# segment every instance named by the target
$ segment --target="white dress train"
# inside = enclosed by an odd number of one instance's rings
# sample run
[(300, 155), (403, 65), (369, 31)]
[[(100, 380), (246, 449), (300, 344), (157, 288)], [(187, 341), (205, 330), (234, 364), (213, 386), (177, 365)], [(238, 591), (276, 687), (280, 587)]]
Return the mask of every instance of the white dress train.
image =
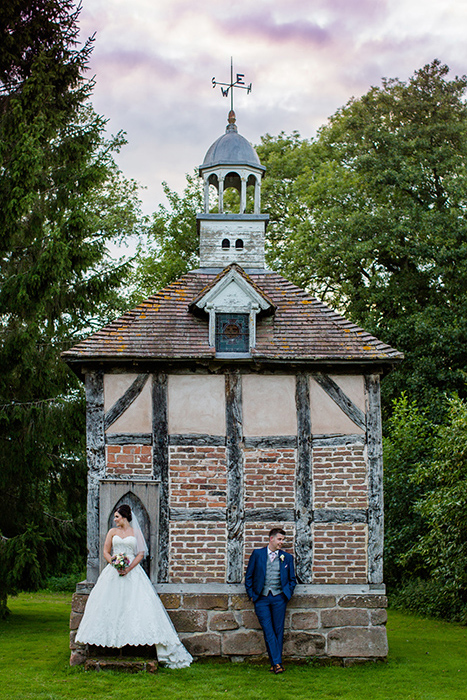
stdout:
[[(89, 596), (83, 616), (76, 635), (76, 642), (108, 647), (118, 648), (128, 645), (156, 645), (159, 663), (171, 668), (181, 668), (191, 665), (192, 658), (181, 642), (170, 618), (142, 567), (138, 565), (122, 577), (112, 565), (108, 564), (101, 573)], [(122, 554), (133, 560), (136, 555), (137, 542), (134, 536), (123, 538), (115, 534), (112, 539), (112, 554)]]

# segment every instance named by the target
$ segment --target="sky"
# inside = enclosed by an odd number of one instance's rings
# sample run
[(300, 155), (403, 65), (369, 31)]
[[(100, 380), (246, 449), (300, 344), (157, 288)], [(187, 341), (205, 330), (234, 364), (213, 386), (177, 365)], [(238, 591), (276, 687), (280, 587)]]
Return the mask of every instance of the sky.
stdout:
[(89, 73), (96, 81), (92, 102), (97, 112), (107, 118), (109, 133), (126, 132), (128, 143), (116, 159), (125, 176), (136, 179), (144, 188), (141, 193), (145, 214), (156, 210), (159, 203), (165, 203), (161, 181), (180, 192), (185, 187), (185, 176), (201, 164), (211, 143), (224, 133), (231, 99), (223, 97), (219, 87), (213, 89), (212, 78), (222, 82), (230, 82), (230, 61), (233, 56), (234, 72), (244, 74), (246, 84), (252, 83), (252, 93), (236, 89), (234, 104), (239, 132), (253, 144), (259, 143), (262, 134), (299, 131), (302, 137), (312, 137), (333, 113), (351, 99), (365, 94), (371, 86), (380, 85), (382, 77), (407, 80), (415, 71), (436, 58), (449, 66), (453, 76), (467, 74), (467, 0), (236, 0), (230, 3), (222, 0), (83, 0), (80, 22), (82, 40), (95, 33), (95, 46), (91, 57)]

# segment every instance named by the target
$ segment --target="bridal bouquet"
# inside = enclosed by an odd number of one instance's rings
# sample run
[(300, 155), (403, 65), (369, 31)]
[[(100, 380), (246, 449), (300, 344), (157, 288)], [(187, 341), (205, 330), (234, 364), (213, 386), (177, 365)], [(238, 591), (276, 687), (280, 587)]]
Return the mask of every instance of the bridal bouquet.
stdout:
[(117, 554), (112, 557), (112, 564), (118, 571), (122, 571), (129, 566), (130, 562), (129, 558), (126, 556), (122, 554)]

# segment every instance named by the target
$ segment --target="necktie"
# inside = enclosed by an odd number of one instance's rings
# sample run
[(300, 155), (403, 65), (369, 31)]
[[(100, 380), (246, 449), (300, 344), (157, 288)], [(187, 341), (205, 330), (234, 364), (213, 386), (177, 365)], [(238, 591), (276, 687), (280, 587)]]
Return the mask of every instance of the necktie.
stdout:
[(276, 558), (277, 552), (273, 551), (275, 552), (270, 551), (269, 553), (269, 557), (272, 564)]

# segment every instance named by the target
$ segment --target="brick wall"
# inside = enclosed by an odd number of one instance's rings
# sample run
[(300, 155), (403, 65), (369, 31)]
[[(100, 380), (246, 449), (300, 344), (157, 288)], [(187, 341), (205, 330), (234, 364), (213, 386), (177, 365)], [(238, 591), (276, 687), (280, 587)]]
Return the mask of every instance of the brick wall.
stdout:
[(367, 489), (367, 471), (364, 446), (360, 445), (350, 445), (337, 447), (314, 447), (313, 452), (313, 480), (314, 508), (368, 508)]
[(245, 454), (244, 479), (245, 489), (245, 508), (294, 508), (294, 487), (296, 456), (296, 451), (292, 449), (284, 449), (280, 450), (264, 449), (250, 450), (246, 449)]
[(132, 445), (106, 445), (106, 476), (120, 475), (124, 475), (129, 478), (136, 476), (143, 476), (150, 477), (152, 473), (152, 447), (147, 445), (130, 444)]
[(196, 447), (176, 446), (169, 449), (170, 507), (199, 508), (207, 507), (212, 508), (226, 508), (226, 464), (224, 447)]
[(331, 583), (348, 584), (367, 583), (367, 525), (355, 523), (314, 523), (313, 530), (314, 547), (313, 568), (313, 583)]
[[(294, 523), (271, 519), (267, 522), (252, 522), (248, 520), (248, 510), (253, 509), (294, 509), (296, 453), (293, 449), (246, 449), (244, 467), (245, 513), (247, 517), (244, 528), (244, 560), (245, 568), (252, 549), (267, 545), (267, 533), (273, 526), (283, 526), (287, 533), (285, 549), (293, 554), (294, 542)], [(169, 453), (170, 508), (225, 508), (227, 480), (225, 447), (205, 446), (170, 446)], [(170, 541), (169, 580), (174, 583), (224, 582), (226, 573), (226, 552), (227, 536), (225, 523), (202, 521), (176, 522), (170, 523)], [(367, 473), (364, 447), (360, 445), (333, 447), (316, 447), (313, 451), (313, 508), (367, 508)], [(313, 524), (313, 583), (367, 583), (367, 525), (355, 523), (317, 523)], [(152, 472), (152, 447), (145, 445), (108, 445), (106, 449), (107, 461), (106, 476), (116, 475), (149, 477)]]
[(226, 527), (225, 523), (193, 522), (182, 522), (170, 523), (169, 570), (169, 579), (171, 583), (196, 583), (221, 582), (225, 581), (225, 573), (226, 543), (227, 538)]

